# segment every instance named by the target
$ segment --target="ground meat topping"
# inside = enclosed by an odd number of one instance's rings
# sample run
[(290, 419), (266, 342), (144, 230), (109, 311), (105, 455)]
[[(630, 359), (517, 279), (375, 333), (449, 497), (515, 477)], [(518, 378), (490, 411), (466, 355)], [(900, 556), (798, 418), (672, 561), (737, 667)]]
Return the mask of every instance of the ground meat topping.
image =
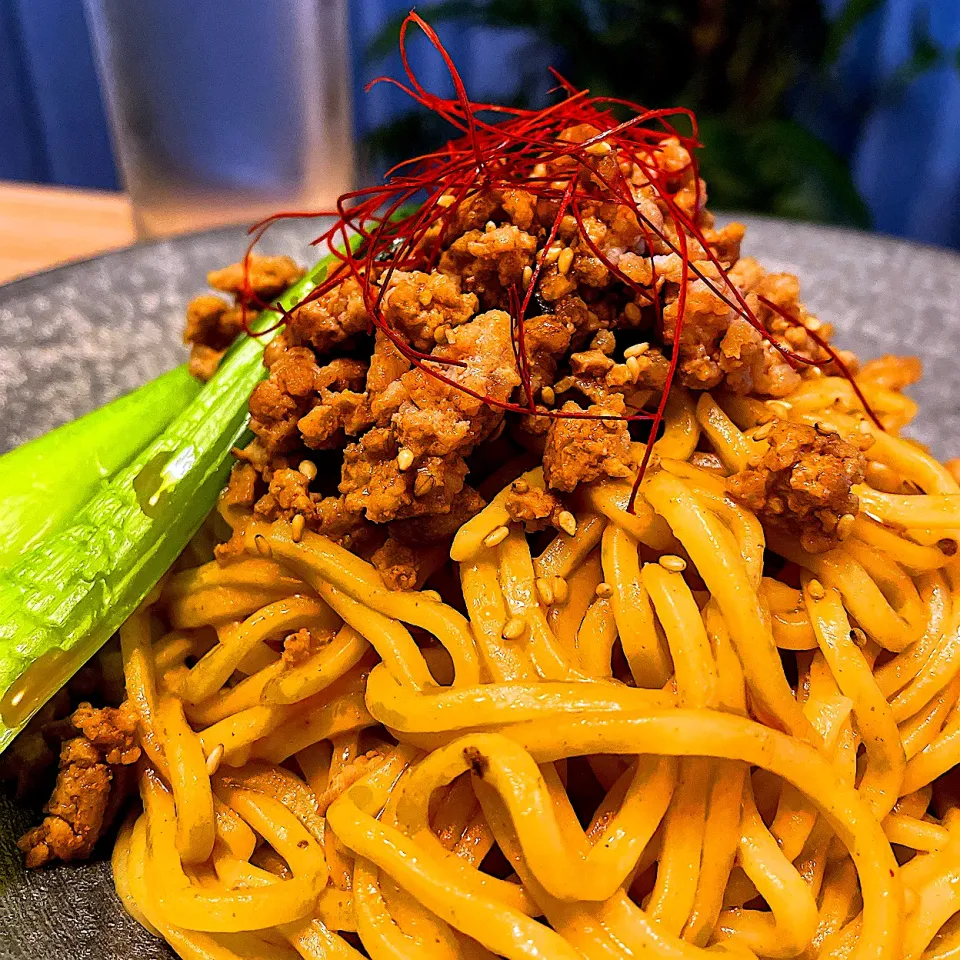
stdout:
[(135, 740), (137, 722), (135, 712), (128, 703), (116, 708), (96, 709), (83, 702), (73, 714), (72, 723), (81, 735), (65, 742), (61, 750), (60, 767), (54, 792), (44, 809), (47, 815), (40, 825), (32, 829), (19, 840), (18, 846), (25, 855), (27, 866), (33, 868), (58, 860), (68, 861), (88, 857), (104, 829), (110, 802), (111, 786), (114, 778), (112, 766), (134, 764), (141, 754)]
[(833, 433), (822, 432), (810, 426), (775, 419), (767, 437), (769, 448), (741, 471), (728, 478), (727, 485), (732, 496), (757, 515), (763, 522), (799, 537), (802, 546), (809, 552), (822, 552), (836, 546), (842, 537), (842, 524), (838, 532), (838, 524), (844, 515), (857, 515), (859, 502), (851, 487), (864, 480), (866, 462), (860, 449)]
[[(258, 300), (267, 301), (281, 293), (302, 277), (304, 270), (290, 257), (252, 254), (249, 259), (247, 281), (251, 292)], [(245, 272), (243, 260), (224, 268), (209, 272), (207, 276), (208, 283), (212, 288), (240, 296), (244, 294)]]
[[(551, 418), (556, 409), (652, 412), (667, 383), (672, 357), (678, 360), (678, 380), (693, 391), (719, 387), (741, 395), (784, 397), (799, 385), (809, 368), (783, 358), (779, 345), (837, 374), (820, 345), (832, 332), (802, 305), (797, 279), (741, 257), (742, 225), (716, 227), (690, 155), (679, 139), (666, 137), (650, 147), (645, 164), (611, 150), (589, 152), (577, 176), (593, 188), (625, 178), (637, 208), (610, 198), (579, 199), (575, 211), (519, 185), (440, 197), (436, 216), (398, 262), (374, 258), (361, 280), (347, 270), (338, 284), (297, 308), (263, 354), (269, 375), (250, 396), (251, 424), (255, 437), (227, 491), (227, 506), (249, 508), (263, 520), (302, 515), (307, 527), (374, 554), (390, 585), (402, 586), (414, 577), (407, 559), (376, 525), (390, 524), (389, 538), (412, 549), (452, 535), (454, 520), (476, 510), (473, 486), (484, 486), (504, 459), (543, 457), (548, 490), (563, 493), (602, 477), (625, 478), (633, 471), (626, 423)], [(210, 284), (234, 297), (200, 296), (189, 308), (186, 334), (196, 374), (208, 376), (241, 326), (244, 291), (242, 264), (211, 274)], [(288, 258), (253, 258), (249, 287), (263, 301), (301, 274)], [(517, 521), (533, 528), (548, 523), (555, 510), (547, 492), (511, 500)], [(873, 364), (861, 374), (879, 387), (897, 389), (913, 375), (905, 366)], [(561, 156), (536, 165), (532, 177), (567, 179), (573, 160)], [(582, 143), (599, 132), (581, 124), (558, 134), (563, 141)], [(294, 476), (302, 460), (315, 461), (321, 476), (307, 480)], [(674, 204), (698, 227), (680, 239)], [(649, 163), (657, 167), (670, 204), (650, 181)], [(498, 404), (526, 407), (532, 398), (537, 412), (501, 409)], [(743, 301), (769, 337), (743, 316)], [(523, 319), (516, 317), (518, 302), (529, 299)]]
[[(553, 420), (548, 431), (543, 459), (544, 475), (550, 488), (570, 493), (581, 483), (608, 477), (622, 478), (630, 474), (630, 439), (626, 421), (619, 419), (601, 419), (601, 415), (623, 416), (626, 407), (621, 396), (613, 395), (605, 405), (591, 405), (586, 412), (595, 415), (596, 419), (578, 418), (565, 418)], [(564, 412), (582, 412), (582, 407), (569, 400), (562, 408)]]
[(428, 352), (438, 343), (444, 341), (446, 331), (461, 325), (476, 313), (479, 302), (474, 294), (462, 294), (459, 277), (439, 274), (429, 274), (416, 271), (410, 273), (398, 272), (393, 275), (383, 302), (384, 319), (396, 330), (403, 334), (415, 349)]
[(283, 642), (282, 661), (284, 667), (293, 668), (303, 664), (330, 642), (333, 638), (333, 633), (329, 631), (319, 631), (306, 628), (301, 629), (287, 636)]
[(415, 550), (392, 537), (389, 538), (373, 553), (372, 562), (379, 572), (386, 586), (392, 590), (410, 590), (415, 588), (418, 580), (417, 554)]
[(549, 525), (557, 526), (557, 517), (565, 509), (561, 500), (553, 494), (545, 489), (531, 486), (521, 478), (510, 485), (504, 504), (512, 522), (522, 523), (528, 532), (545, 529)]

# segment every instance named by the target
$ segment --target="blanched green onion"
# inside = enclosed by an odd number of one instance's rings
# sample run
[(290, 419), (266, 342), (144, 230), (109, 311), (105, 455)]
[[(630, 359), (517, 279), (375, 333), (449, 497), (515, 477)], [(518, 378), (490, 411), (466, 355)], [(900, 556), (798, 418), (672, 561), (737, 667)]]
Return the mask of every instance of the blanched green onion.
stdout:
[[(213, 378), (152, 443), (107, 481), (58, 529), (45, 537), (0, 574), (0, 750), (4, 749), (27, 721), (113, 633), (146, 596), (178, 556), (213, 507), (229, 473), (229, 452), (247, 434), (247, 401), (254, 386), (263, 378), (262, 352), (272, 333), (256, 338), (241, 338), (227, 354)], [(287, 311), (301, 301), (324, 277), (333, 257), (327, 257), (279, 299)], [(282, 321), (279, 312), (265, 311), (254, 324), (254, 330), (264, 330)]]
[(0, 456), (0, 569), (4, 568), (64, 523), (93, 493), (98, 486), (135, 457), (200, 391), (200, 383), (182, 366), (160, 376), (134, 391), (84, 416)]

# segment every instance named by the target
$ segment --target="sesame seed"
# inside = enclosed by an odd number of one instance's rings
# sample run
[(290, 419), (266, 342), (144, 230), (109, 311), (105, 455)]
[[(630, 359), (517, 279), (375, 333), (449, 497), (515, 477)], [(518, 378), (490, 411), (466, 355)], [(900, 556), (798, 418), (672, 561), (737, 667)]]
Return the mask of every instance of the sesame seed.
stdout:
[(793, 405), (786, 401), (778, 400), (776, 401), (768, 401), (766, 405), (772, 414), (776, 417), (782, 419), (787, 417)]
[(639, 360), (636, 355), (627, 356), (625, 363), (627, 370), (632, 382), (636, 383), (640, 376), (642, 371)]
[(848, 513), (841, 516), (837, 522), (836, 531), (836, 535), (840, 540), (844, 540), (851, 534), (855, 519), (855, 515)]
[(316, 464), (312, 461), (308, 460), (304, 460), (299, 465), (298, 469), (301, 474), (307, 478), (307, 480), (312, 482), (316, 477), (318, 472)]
[(825, 590), (822, 584), (817, 579), (811, 579), (807, 586), (807, 591), (812, 599), (816, 601), (824, 599), (825, 595)]
[(556, 576), (552, 580), (554, 599), (555, 604), (561, 604), (565, 603), (569, 595), (569, 585), (564, 577)]
[(522, 275), (522, 283), (525, 290), (528, 287), (531, 281), (533, 276), (533, 269), (529, 265), (524, 267)]
[(823, 422), (818, 422), (815, 424), (815, 428), (821, 435), (838, 435), (839, 432), (838, 428), (831, 424)]
[(508, 620), (503, 627), (502, 634), (503, 639), (508, 640), (516, 640), (523, 636), (526, 631), (527, 624), (522, 618), (514, 617)]
[(612, 149), (609, 143), (602, 139), (601, 141), (591, 144), (585, 148), (585, 152), (589, 155), (594, 156), (605, 156), (611, 153)]
[(756, 429), (753, 435), (753, 439), (759, 441), (765, 440), (770, 434), (773, 428), (773, 422), (767, 422)]
[(639, 308), (634, 302), (628, 302), (624, 308), (624, 314), (628, 321), (632, 323), (638, 323), (641, 318), (641, 312)]
[(602, 582), (596, 586), (595, 593), (599, 599), (610, 599), (613, 595), (613, 589), (609, 583)]
[(258, 553), (262, 556), (268, 557), (272, 555), (272, 550), (270, 545), (266, 538), (261, 534), (256, 534), (254, 538), (255, 545)]
[(435, 485), (435, 479), (430, 473), (419, 473), (416, 478), (414, 485), (414, 496), (419, 497), (424, 496), (431, 492)]
[(577, 522), (573, 513), (567, 510), (562, 510), (557, 517), (557, 522), (561, 530), (570, 536), (574, 536), (577, 531)]
[(556, 397), (554, 389), (549, 386), (544, 386), (541, 390), (541, 401), (547, 406), (551, 406), (555, 403)]
[(681, 557), (674, 555), (667, 554), (660, 557), (658, 561), (661, 567), (670, 572), (677, 573), (682, 573), (686, 568), (686, 563)]
[(413, 465), (414, 459), (414, 455), (412, 451), (406, 448), (402, 448), (399, 452), (397, 458), (397, 464), (400, 471), (403, 472), (407, 470)]
[(557, 266), (561, 274), (566, 275), (569, 271), (572, 265), (574, 257), (573, 251), (571, 248), (567, 247), (559, 254)]
[(643, 342), (634, 344), (625, 349), (624, 356), (627, 359), (638, 357), (644, 355), (649, 349), (651, 345), (647, 342)]
[(485, 546), (492, 548), (503, 542), (509, 534), (509, 528), (505, 525), (501, 525), (496, 528), (484, 538), (483, 542)]
[(546, 578), (538, 578), (535, 582), (536, 589), (541, 602), (546, 606), (551, 606), (554, 602), (555, 598), (553, 588), (550, 583)]
[(291, 526), (291, 536), (294, 542), (298, 543), (301, 541), (305, 528), (305, 517), (301, 514), (296, 514), (293, 518)]
[(861, 628), (853, 627), (850, 631), (849, 636), (851, 640), (856, 646), (861, 647), (865, 646), (867, 642), (867, 638), (865, 633)]
[(225, 749), (223, 743), (218, 743), (212, 749), (206, 759), (205, 765), (207, 774), (212, 777), (218, 770), (223, 758)]

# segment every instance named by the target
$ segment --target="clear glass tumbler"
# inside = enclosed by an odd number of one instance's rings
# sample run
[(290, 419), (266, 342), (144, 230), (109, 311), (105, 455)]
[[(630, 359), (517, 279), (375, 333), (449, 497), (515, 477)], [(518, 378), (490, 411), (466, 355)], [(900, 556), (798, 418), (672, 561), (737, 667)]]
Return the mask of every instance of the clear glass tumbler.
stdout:
[(132, 198), (140, 236), (156, 236), (228, 223), (250, 222), (280, 210), (327, 207), (352, 184), (353, 166), (350, 95), (350, 60), (346, 0), (84, 0), (123, 183)]

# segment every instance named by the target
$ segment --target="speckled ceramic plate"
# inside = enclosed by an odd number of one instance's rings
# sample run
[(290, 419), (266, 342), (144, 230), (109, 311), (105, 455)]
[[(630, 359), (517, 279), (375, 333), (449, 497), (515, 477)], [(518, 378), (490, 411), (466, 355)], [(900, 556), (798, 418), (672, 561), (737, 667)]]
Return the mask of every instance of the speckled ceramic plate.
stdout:
[[(205, 271), (237, 259), (245, 245), (241, 230), (226, 229), (140, 246), (20, 280), (0, 288), (0, 452), (116, 397), (184, 359), (179, 336), (185, 302), (203, 288)], [(960, 255), (862, 233), (750, 217), (745, 251), (771, 268), (792, 271), (802, 279), (804, 298), (817, 315), (837, 326), (839, 343), (867, 357), (889, 352), (920, 354), (926, 366), (925, 379), (913, 390), (922, 410), (912, 433), (943, 458), (960, 454)], [(156, 960), (170, 955), (164, 946), (141, 930), (123, 912), (114, 894), (107, 861), (24, 873), (14, 840), (38, 815), (0, 800), (0, 959), (5, 960), (43, 960), (66, 955), (72, 960)], [(305, 262), (313, 258), (306, 242), (318, 229), (308, 224), (280, 224), (264, 249), (290, 254)]]

